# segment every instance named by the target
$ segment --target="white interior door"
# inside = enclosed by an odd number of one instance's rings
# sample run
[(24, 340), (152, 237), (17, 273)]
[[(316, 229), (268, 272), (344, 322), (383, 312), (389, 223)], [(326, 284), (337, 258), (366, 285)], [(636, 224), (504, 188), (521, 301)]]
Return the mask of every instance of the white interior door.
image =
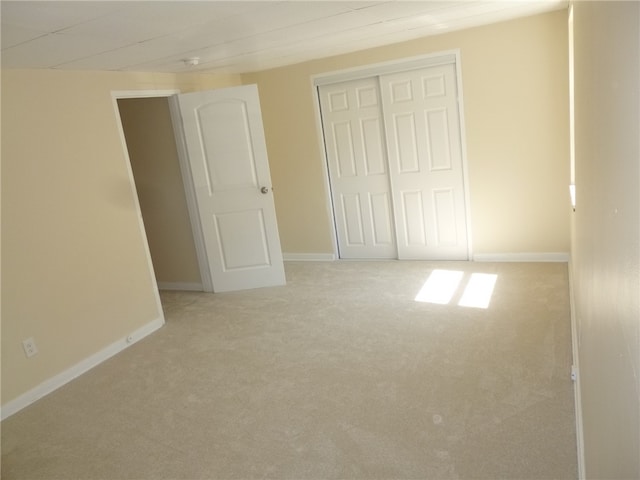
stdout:
[(396, 250), (388, 172), (377, 78), (371, 78), (331, 85), (321, 86), (319, 90), (327, 156), (340, 258), (396, 258)]
[(461, 140), (455, 68), (454, 63), (415, 70), (380, 76), (380, 84), (389, 160), (389, 167), (395, 217), (398, 258), (407, 259), (433, 259), (468, 260), (468, 249)]
[(177, 95), (177, 104), (181, 119), (182, 141), (192, 187), (192, 194), (195, 198), (200, 234), (209, 275), (215, 292), (221, 292), (285, 284), (285, 278), (266, 148), (257, 87), (252, 85), (239, 87)]

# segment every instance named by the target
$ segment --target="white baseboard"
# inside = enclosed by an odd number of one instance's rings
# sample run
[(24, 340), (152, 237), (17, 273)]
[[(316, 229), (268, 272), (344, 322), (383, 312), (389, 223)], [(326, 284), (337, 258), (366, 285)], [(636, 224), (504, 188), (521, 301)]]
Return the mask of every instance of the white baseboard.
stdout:
[[(500, 253), (478, 254), (473, 255), (473, 260), (480, 262), (560, 262), (565, 263), (569, 261), (569, 253), (563, 252), (546, 252), (544, 253)], [(336, 261), (336, 255), (331, 253), (283, 253), (283, 257), (284, 261)]]
[(284, 261), (336, 261), (336, 256), (332, 253), (283, 253), (283, 257)]
[(579, 357), (579, 348), (577, 324), (574, 291), (574, 286), (573, 267), (570, 260), (569, 267), (569, 285), (570, 307), (573, 367), (577, 373), (574, 383), (574, 399), (575, 411), (576, 433), (577, 452), (578, 468), (578, 479), (582, 480), (586, 478), (585, 469), (585, 453), (584, 448), (583, 425), (581, 394), (581, 387)]
[(543, 253), (501, 253), (479, 254), (473, 254), (473, 261), (484, 262), (560, 262), (565, 263), (569, 261), (569, 253), (563, 252), (547, 252)]
[(159, 282), (157, 283), (159, 290), (166, 290), (189, 291), (204, 291), (202, 283), (192, 282)]
[(150, 322), (133, 332), (129, 335), (118, 340), (66, 370), (45, 381), (39, 385), (2, 406), (0, 418), (3, 420), (14, 414), (73, 380), (113, 356), (162, 327), (165, 319), (161, 317)]

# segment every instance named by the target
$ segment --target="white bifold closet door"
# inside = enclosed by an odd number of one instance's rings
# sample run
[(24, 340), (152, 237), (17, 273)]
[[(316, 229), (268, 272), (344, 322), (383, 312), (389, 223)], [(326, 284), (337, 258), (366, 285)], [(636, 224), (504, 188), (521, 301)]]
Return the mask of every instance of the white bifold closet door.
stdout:
[(335, 84), (320, 87), (321, 109), (340, 258), (382, 258), (468, 260), (468, 248), (460, 126), (454, 63)]

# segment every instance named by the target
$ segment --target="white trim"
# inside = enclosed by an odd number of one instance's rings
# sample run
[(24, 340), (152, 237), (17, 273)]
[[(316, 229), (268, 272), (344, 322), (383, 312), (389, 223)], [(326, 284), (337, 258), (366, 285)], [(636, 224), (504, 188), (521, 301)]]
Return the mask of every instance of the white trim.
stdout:
[(465, 216), (467, 240), (467, 258), (472, 260), (473, 256), (472, 231), (471, 222), (471, 212), (470, 177), (469, 173), (465, 123), (462, 74), (461, 58), (460, 50), (456, 50), (454, 67), (456, 75), (458, 100), (457, 102), (458, 110), (460, 137), (460, 142), (462, 159), (463, 185), (465, 200)]
[(581, 387), (579, 357), (579, 339), (577, 325), (577, 316), (575, 303), (574, 288), (573, 263), (570, 258), (568, 267), (569, 275), (569, 286), (570, 306), (571, 326), (572, 348), (572, 369), (577, 373), (574, 382), (574, 406), (575, 412), (576, 434), (577, 457), (578, 465), (578, 479), (582, 480), (586, 478), (585, 469), (585, 460), (582, 405), (581, 396)]
[(458, 61), (459, 49), (457, 49), (398, 59), (345, 69), (317, 74), (311, 77), (314, 86), (326, 85), (365, 78), (373, 77), (382, 75), (452, 63)]
[(337, 257), (332, 253), (283, 253), (283, 260), (286, 261), (335, 261)]
[(114, 91), (111, 92), (112, 98), (118, 99), (131, 98), (145, 98), (168, 97), (180, 93), (180, 90), (176, 89), (166, 89), (162, 90), (136, 90)]
[(167, 97), (174, 94), (177, 90), (140, 90), (138, 91), (112, 91), (111, 94), (115, 115), (118, 132), (120, 139), (128, 178), (134, 202), (138, 222), (139, 230), (143, 240), (143, 248), (145, 253), (148, 270), (149, 279), (154, 288), (153, 291), (157, 310), (161, 320), (164, 324), (164, 314), (158, 288), (147, 236), (145, 228), (134, 176), (121, 117), (117, 99), (132, 98)]
[(559, 262), (564, 263), (568, 262), (570, 257), (568, 253), (564, 252), (544, 252), (540, 253), (500, 253), (478, 254), (474, 254), (473, 260), (479, 262)]
[(323, 183), (325, 194), (327, 201), (325, 204), (327, 215), (330, 225), (332, 239), (333, 255), (334, 259), (339, 258), (339, 248), (337, 231), (335, 223), (335, 218), (333, 201), (333, 197), (331, 189), (330, 177), (325, 142), (320, 105), (320, 99), (319, 86), (315, 85), (313, 77), (311, 77), (311, 85), (313, 92), (313, 99), (316, 128), (316, 133), (319, 145), (321, 149), (321, 155), (324, 173), (323, 178)]
[(125, 337), (121, 338), (99, 351), (86, 358), (73, 366), (49, 379), (11, 401), (2, 406), (1, 419), (3, 420), (14, 414), (61, 387), (140, 340), (149, 335), (163, 326), (165, 322), (163, 317), (161, 316), (138, 329)]
[(197, 291), (201, 292), (204, 291), (202, 283), (192, 282), (158, 282), (158, 286), (160, 290), (190, 291)]

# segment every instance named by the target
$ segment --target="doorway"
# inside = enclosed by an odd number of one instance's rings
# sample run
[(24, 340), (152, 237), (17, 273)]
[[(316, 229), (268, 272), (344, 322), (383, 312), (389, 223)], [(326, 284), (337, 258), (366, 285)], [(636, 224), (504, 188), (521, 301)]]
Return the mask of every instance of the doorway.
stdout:
[(161, 290), (179, 290), (202, 291), (203, 287), (192, 232), (170, 114), (168, 99), (174, 92), (164, 95), (160, 92), (129, 93), (116, 94), (117, 111), (123, 134), (123, 139), (128, 155), (134, 184), (157, 286)]

